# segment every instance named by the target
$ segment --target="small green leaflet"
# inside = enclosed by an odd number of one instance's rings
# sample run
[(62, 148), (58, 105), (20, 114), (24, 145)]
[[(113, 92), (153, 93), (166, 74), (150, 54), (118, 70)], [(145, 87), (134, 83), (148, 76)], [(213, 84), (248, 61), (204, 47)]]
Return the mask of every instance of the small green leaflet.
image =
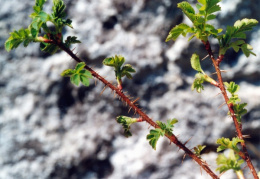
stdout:
[(240, 159), (239, 155), (235, 154), (233, 150), (230, 150), (228, 157), (227, 157), (223, 154), (219, 154), (216, 160), (218, 166), (219, 166), (216, 170), (220, 172), (221, 173), (231, 169), (235, 171), (237, 171), (241, 170), (241, 166), (244, 162), (244, 160)]
[(193, 22), (194, 22), (196, 18), (195, 14), (195, 10), (193, 8), (188, 2), (184, 1), (182, 2), (177, 4), (177, 7), (181, 9), (182, 9), (183, 13)]
[(226, 149), (231, 149), (238, 153), (239, 152), (240, 152), (239, 148), (237, 146), (238, 143), (245, 142), (237, 137), (232, 138), (232, 141), (230, 141), (230, 139), (222, 137), (223, 138), (218, 139), (216, 143), (220, 145), (217, 149), (217, 152), (219, 152)]
[(169, 33), (169, 35), (167, 37), (166, 42), (171, 41), (169, 40), (173, 40), (175, 41), (179, 36), (180, 35), (182, 34), (185, 37), (187, 33), (191, 31), (191, 28), (187, 25), (183, 23), (178, 25), (177, 24), (174, 28), (173, 27)]
[(191, 65), (193, 69), (199, 72), (204, 73), (202, 69), (200, 64), (200, 60), (198, 55), (194, 53), (191, 58)]
[(222, 0), (198, 0), (199, 3), (201, 3), (201, 4), (197, 4), (196, 6), (203, 15), (206, 15), (210, 16), (211, 14), (221, 10), (220, 6), (216, 4), (218, 3)]
[(70, 78), (71, 83), (75, 84), (77, 87), (80, 83), (80, 82), (85, 86), (89, 86), (89, 79), (93, 77), (92, 76), (91, 72), (88, 72), (90, 71), (84, 69), (85, 65), (85, 63), (83, 62), (81, 62), (76, 65), (75, 69), (70, 69), (64, 70), (61, 74), (61, 76), (67, 77), (71, 77)]
[(175, 124), (179, 121), (178, 120), (174, 118), (174, 119), (169, 120), (168, 119), (166, 124), (160, 121), (156, 121), (156, 122), (160, 128), (158, 128), (150, 130), (150, 132), (147, 136), (147, 140), (149, 140), (149, 144), (151, 145), (154, 150), (156, 150), (156, 146), (157, 142), (161, 136), (164, 136), (166, 134), (171, 135), (171, 134), (173, 130), (174, 124)]
[(68, 36), (66, 40), (65, 41), (65, 45), (68, 49), (69, 48), (71, 44), (81, 43), (81, 41), (77, 40), (77, 37), (73, 36)]

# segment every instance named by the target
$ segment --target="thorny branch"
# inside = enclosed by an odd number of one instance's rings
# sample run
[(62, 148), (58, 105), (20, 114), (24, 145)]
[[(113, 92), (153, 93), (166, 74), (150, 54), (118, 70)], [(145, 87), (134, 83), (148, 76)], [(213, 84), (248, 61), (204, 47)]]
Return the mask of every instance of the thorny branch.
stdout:
[[(126, 96), (122, 90), (116, 87), (101, 76), (91, 68), (87, 65), (84, 68), (91, 72), (92, 76), (93, 76), (99, 80), (117, 94), (121, 100), (125, 102), (128, 106), (130, 108), (134, 111), (139, 114), (141, 118), (155, 128), (160, 128), (151, 118), (147, 116), (147, 114), (142, 111), (139, 107)], [(197, 156), (189, 149), (182, 143), (178, 140), (176, 136), (173, 134), (170, 135), (166, 134), (165, 136), (173, 143), (176, 145), (192, 158), (195, 161), (214, 179), (219, 179), (219, 178), (209, 167), (207, 163)], [(82, 62), (82, 60), (77, 57), (69, 48), (65, 47), (63, 43), (60, 42), (53, 39), (50, 43), (57, 45), (58, 47), (64, 51), (76, 61), (78, 62)]]
[[(223, 83), (223, 79), (221, 73), (221, 71), (219, 67), (224, 57), (225, 56), (221, 55), (216, 59), (214, 57), (209, 41), (206, 42), (202, 41), (212, 61), (214, 66), (217, 73), (217, 77), (219, 82), (219, 86), (218, 86), (224, 98), (229, 110), (235, 126), (237, 134), (239, 138), (240, 139), (244, 141), (244, 139), (242, 133), (242, 126), (238, 121), (235, 114), (232, 103), (229, 103), (228, 105), (229, 98), (227, 94), (226, 90)], [(239, 152), (240, 157), (244, 159), (246, 161), (249, 168), (255, 179), (259, 179), (259, 177), (258, 177), (254, 167), (249, 156), (245, 143), (246, 142), (241, 142), (241, 144), (243, 152)]]

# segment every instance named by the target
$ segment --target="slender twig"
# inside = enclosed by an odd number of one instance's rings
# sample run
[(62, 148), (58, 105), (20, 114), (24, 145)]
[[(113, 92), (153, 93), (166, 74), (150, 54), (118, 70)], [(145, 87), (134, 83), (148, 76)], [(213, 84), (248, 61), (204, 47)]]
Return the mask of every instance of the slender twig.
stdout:
[[(109, 82), (97, 73), (91, 68), (87, 65), (84, 68), (91, 72), (92, 76), (93, 76), (99, 80), (117, 94), (121, 99), (123, 101), (131, 108), (137, 113), (139, 114), (141, 118), (155, 128), (160, 128), (151, 118), (147, 116), (147, 114), (143, 112), (140, 108), (127, 97), (122, 90), (116, 87)], [(182, 143), (180, 142), (174, 134), (165, 134), (165, 135), (170, 141), (176, 145), (181, 149), (195, 161), (214, 179), (219, 179), (219, 178), (209, 167), (207, 163), (197, 156), (189, 149)], [(50, 42), (56, 45), (61, 49), (71, 56), (74, 60), (78, 62), (82, 62), (82, 60), (77, 57), (71, 50), (63, 45), (63, 43), (60, 43), (54, 40), (53, 41), (55, 42)]]
[(233, 108), (233, 104), (232, 103), (228, 103), (229, 99), (225, 88), (223, 83), (223, 79), (221, 75), (221, 71), (219, 67), (219, 66), (225, 56), (221, 55), (216, 59), (214, 58), (213, 53), (211, 49), (211, 45), (210, 45), (209, 41), (205, 42), (202, 41), (212, 61), (216, 71), (219, 83), (219, 87), (227, 105), (232, 118), (236, 129), (237, 134), (239, 138), (240, 139), (244, 141), (242, 142), (241, 143), (241, 144), (243, 152), (239, 152), (240, 157), (244, 159), (246, 161), (249, 168), (255, 179), (259, 179), (259, 177), (258, 177), (255, 169), (252, 163), (246, 147), (242, 133), (242, 125), (240, 124), (239, 123), (237, 119)]

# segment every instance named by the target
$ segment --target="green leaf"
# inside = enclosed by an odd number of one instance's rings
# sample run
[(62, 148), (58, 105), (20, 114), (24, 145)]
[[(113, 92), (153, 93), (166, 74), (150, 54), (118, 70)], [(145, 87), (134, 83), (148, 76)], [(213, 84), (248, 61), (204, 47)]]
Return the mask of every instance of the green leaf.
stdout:
[(80, 75), (79, 74), (76, 74), (72, 75), (70, 79), (71, 83), (77, 85), (75, 86), (79, 86), (80, 82)]
[(77, 64), (75, 68), (77, 74), (78, 73), (83, 69), (84, 69), (85, 65), (85, 62), (81, 62)]
[(118, 123), (122, 125), (124, 129), (124, 135), (127, 137), (132, 136), (131, 131), (130, 133), (130, 128), (131, 124), (138, 122), (138, 118), (132, 118), (125, 116), (118, 116), (116, 119)]
[(61, 76), (65, 77), (69, 77), (73, 75), (74, 73), (75, 75), (75, 70), (71, 69), (68, 69), (64, 70), (61, 74)]
[(103, 60), (103, 64), (107, 66), (111, 66), (114, 67), (115, 65), (114, 57), (108, 57), (110, 58), (106, 58)]
[(80, 82), (85, 86), (89, 86), (89, 78), (84, 75), (80, 75)]
[(190, 31), (190, 27), (187, 25), (183, 23), (178, 25), (177, 25), (173, 28), (171, 30), (169, 33), (169, 34), (166, 39), (166, 42), (172, 40), (176, 40), (179, 36), (180, 35), (182, 34), (185, 37), (188, 32)]
[(218, 167), (219, 166), (216, 170), (220, 172), (221, 173), (231, 169), (235, 171), (237, 171), (241, 170), (241, 166), (244, 162), (244, 160), (240, 159), (239, 155), (235, 154), (233, 150), (230, 150), (228, 157), (227, 157), (223, 154), (218, 155), (217, 159), (216, 159)]
[(167, 121), (165, 131), (166, 133), (171, 134), (173, 131), (174, 123), (175, 125), (178, 121), (175, 117), (174, 119), (168, 120)]
[(202, 68), (201, 68), (199, 56), (195, 53), (194, 53), (191, 58), (191, 65), (193, 69), (199, 72), (203, 72)]
[(151, 132), (147, 135), (147, 140), (149, 140), (149, 144), (151, 145), (154, 150), (156, 150), (156, 146), (157, 142), (161, 136), (164, 136), (164, 131), (162, 129), (158, 128), (154, 129), (153, 131), (153, 129), (149, 131)]
[(84, 69), (82, 70), (81, 71), (80, 69), (79, 74), (87, 77), (88, 78), (92, 78), (93, 77), (90, 71)]
[(22, 28), (18, 31), (14, 31), (10, 33), (10, 37), (6, 40), (5, 44), (5, 48), (8, 52), (13, 49), (18, 47), (21, 43), (24, 43), (25, 48), (30, 42), (34, 42), (35, 40), (35, 38), (33, 37), (28, 29), (24, 29)]
[(77, 40), (77, 37), (73, 36), (68, 36), (66, 40), (65, 41), (65, 45), (68, 49), (69, 48), (71, 44), (81, 43), (81, 41)]
[(177, 7), (181, 9), (182, 9), (183, 13), (193, 22), (194, 22), (196, 18), (195, 14), (195, 10), (193, 8), (188, 2), (184, 1), (182, 2), (177, 4)]
[(80, 76), (80, 80), (84, 86), (89, 86), (89, 79), (92, 78), (92, 75), (90, 71), (84, 69), (79, 72)]
[(133, 73), (136, 72), (134, 68), (129, 64), (126, 64), (126, 66), (125, 64), (121, 70), (121, 77), (122, 77), (126, 76), (127, 78), (132, 79), (132, 75), (129, 73)]

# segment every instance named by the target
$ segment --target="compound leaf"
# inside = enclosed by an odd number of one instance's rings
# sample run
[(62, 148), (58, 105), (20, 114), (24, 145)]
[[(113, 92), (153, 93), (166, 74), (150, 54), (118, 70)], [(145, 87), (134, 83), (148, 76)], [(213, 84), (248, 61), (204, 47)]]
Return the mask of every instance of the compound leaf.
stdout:
[(231, 169), (235, 171), (237, 171), (241, 170), (241, 166), (244, 162), (244, 160), (240, 159), (239, 161), (239, 155), (236, 155), (233, 150), (230, 150), (228, 157), (227, 157), (223, 154), (218, 155), (217, 159), (216, 159), (218, 167), (219, 166), (216, 170), (220, 172), (221, 173)]

